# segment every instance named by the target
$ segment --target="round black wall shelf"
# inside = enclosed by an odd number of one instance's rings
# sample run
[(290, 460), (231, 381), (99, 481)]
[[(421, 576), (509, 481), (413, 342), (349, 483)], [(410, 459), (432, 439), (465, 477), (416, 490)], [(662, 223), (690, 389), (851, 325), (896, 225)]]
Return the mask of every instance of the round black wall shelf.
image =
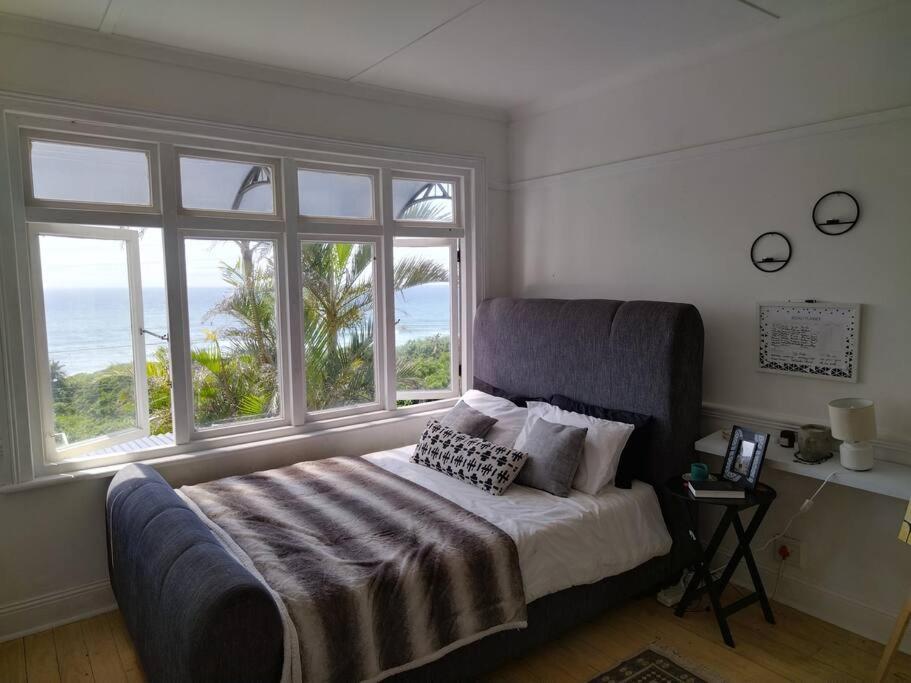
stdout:
[[(855, 197), (848, 192), (839, 190), (827, 193), (818, 199), (813, 208), (812, 217), (815, 227), (824, 234), (831, 236), (838, 236), (846, 233), (854, 227), (860, 218), (860, 207)], [(830, 218), (823, 218), (828, 214)]]
[(753, 265), (762, 272), (769, 273), (778, 272), (788, 264), (792, 255), (792, 246), (790, 241), (783, 233), (775, 231), (769, 231), (758, 236), (751, 245), (750, 255)]

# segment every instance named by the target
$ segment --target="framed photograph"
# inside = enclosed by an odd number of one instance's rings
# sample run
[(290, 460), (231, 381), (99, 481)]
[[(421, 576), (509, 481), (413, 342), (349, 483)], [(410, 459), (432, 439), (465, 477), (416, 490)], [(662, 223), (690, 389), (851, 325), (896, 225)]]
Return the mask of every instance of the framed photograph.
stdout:
[(748, 490), (753, 489), (758, 481), (766, 450), (770, 437), (769, 433), (759, 433), (736, 425), (733, 426), (722, 469), (722, 478)]
[(806, 302), (758, 303), (758, 367), (759, 371), (849, 382), (858, 382), (858, 348), (861, 306), (857, 304)]

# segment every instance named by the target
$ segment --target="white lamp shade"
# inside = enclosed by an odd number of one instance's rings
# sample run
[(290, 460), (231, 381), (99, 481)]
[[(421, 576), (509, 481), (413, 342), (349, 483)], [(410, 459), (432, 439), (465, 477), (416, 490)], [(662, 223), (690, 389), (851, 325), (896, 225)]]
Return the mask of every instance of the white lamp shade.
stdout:
[(868, 441), (874, 439), (876, 435), (875, 415), (874, 404), (872, 400), (857, 398), (844, 398), (831, 401), (828, 405), (832, 436), (837, 439), (850, 442)]

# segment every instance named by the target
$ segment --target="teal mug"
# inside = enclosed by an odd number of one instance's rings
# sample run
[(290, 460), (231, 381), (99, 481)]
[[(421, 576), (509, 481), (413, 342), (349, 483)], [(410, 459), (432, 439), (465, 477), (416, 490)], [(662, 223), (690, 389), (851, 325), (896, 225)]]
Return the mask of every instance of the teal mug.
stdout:
[(702, 463), (691, 463), (690, 477), (692, 481), (707, 481), (709, 473), (707, 464)]

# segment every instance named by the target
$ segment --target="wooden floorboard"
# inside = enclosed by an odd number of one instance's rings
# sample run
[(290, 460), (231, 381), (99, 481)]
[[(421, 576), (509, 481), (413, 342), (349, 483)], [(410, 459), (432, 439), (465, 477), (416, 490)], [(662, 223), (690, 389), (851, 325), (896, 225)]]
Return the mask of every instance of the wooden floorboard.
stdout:
[(87, 648), (83, 637), (82, 622), (76, 622), (52, 629), (53, 633), (59, 672), (62, 683), (85, 683), (94, 681)]
[(0, 681), (14, 683), (25, 683), (27, 679), (24, 643), (22, 639), (0, 643)]
[[(776, 625), (766, 624), (757, 605), (734, 615), (730, 621), (737, 648), (731, 649), (723, 643), (711, 612), (699, 608), (679, 618), (650, 597), (632, 602), (574, 630), (521, 659), (508, 663), (484, 679), (492, 683), (585, 682), (650, 646), (676, 652), (686, 660), (731, 681), (771, 683), (778, 681), (810, 681), (843, 682), (870, 680), (882, 649), (882, 645), (775, 602)], [(120, 612), (112, 612), (0, 644), (0, 683), (11, 683), (141, 683), (145, 680), (134, 648)], [(898, 653), (889, 674), (889, 681), (911, 681), (911, 656)], [(729, 589), (726, 600), (737, 599), (736, 589)]]
[(24, 640), (28, 681), (32, 683), (60, 683), (60, 677), (53, 631), (45, 631), (40, 633), (28, 636)]

